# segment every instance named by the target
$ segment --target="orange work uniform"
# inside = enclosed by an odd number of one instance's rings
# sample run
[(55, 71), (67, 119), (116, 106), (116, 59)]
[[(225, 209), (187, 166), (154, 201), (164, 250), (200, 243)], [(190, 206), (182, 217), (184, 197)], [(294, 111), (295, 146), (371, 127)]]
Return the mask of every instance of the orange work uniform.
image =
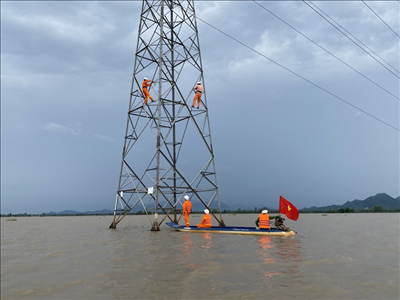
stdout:
[(192, 206), (191, 202), (189, 200), (185, 200), (183, 204), (183, 208), (182, 213), (183, 213), (186, 226), (187, 227), (189, 227), (189, 216), (191, 212)]
[(262, 229), (270, 229), (270, 225), (269, 214), (260, 214), (259, 217), (259, 228)]
[(154, 101), (152, 97), (150, 95), (148, 91), (148, 86), (149, 88), (152, 82), (152, 80), (144, 80), (142, 84), (142, 90), (145, 96), (145, 104), (147, 104), (148, 100), (149, 97), (151, 100), (152, 101)]
[(195, 90), (195, 97), (194, 95), (192, 107), (194, 107), (196, 103), (197, 100), (197, 108), (201, 107), (200, 106), (201, 101), (201, 97), (203, 90), (203, 86), (199, 84), (195, 87), (194, 92)]
[(204, 214), (204, 215), (200, 224), (197, 224), (197, 227), (200, 228), (211, 228), (212, 226), (211, 216), (208, 214)]

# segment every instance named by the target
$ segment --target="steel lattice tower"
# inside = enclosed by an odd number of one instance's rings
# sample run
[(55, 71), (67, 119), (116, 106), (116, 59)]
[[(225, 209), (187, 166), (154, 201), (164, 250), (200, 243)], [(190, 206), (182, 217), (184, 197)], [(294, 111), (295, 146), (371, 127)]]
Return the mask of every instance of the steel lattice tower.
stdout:
[[(161, 224), (166, 218), (178, 223), (184, 195), (189, 195), (193, 204), (198, 201), (211, 211), (210, 213), (220, 225), (224, 226), (221, 213), (207, 104), (207, 92), (204, 79), (195, 11), (194, 1), (152, 0), (144, 0), (142, 6), (129, 107), (119, 182), (116, 198), (113, 221), (109, 228), (116, 228), (117, 224), (137, 205), (147, 214), (152, 225), (151, 230), (158, 231)], [(200, 109), (192, 108), (193, 88), (199, 80), (204, 87)], [(154, 81), (149, 91), (155, 101), (145, 105), (141, 84), (145, 76)], [(214, 213), (212, 203), (216, 200), (219, 217)]]

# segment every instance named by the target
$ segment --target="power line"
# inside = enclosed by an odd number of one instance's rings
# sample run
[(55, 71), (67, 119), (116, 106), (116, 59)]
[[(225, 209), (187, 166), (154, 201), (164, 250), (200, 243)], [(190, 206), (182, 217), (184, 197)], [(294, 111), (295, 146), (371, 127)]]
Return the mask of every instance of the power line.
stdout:
[(365, 4), (363, 5), (367, 6), (370, 11), (372, 11), (373, 14), (387, 26), (396, 36), (400, 38), (399, 34), (396, 33), (382, 18), (369, 6), (364, 2), (366, 1), (360, 0)]
[(293, 29), (311, 42), (313, 43), (341, 62), (366, 79), (388, 93), (389, 94), (399, 100), (400, 100), (400, 98), (395, 95), (384, 88), (360, 72), (339, 58), (323, 47), (308, 37), (292, 26), (282, 19), (266, 8), (257, 2), (258, 1), (253, 0), (254, 4), (255, 3), (268, 12)]
[(334, 20), (319, 7), (314, 3), (310, 2), (310, 3), (320, 11), (331, 20), (340, 27), (344, 30), (354, 38), (365, 47), (370, 51), (376, 55), (378, 57), (392, 68), (397, 72), (400, 73), (399, 70), (389, 63), (379, 55), (371, 49), (361, 41), (352, 34), (337, 22)]
[(326, 18), (320, 13), (312, 7), (304, 0), (302, 1), (307, 5), (319, 15), (329, 23), (340, 32), (350, 40), (362, 50), (376, 61), (380, 64), (397, 78), (400, 79), (400, 77), (392, 71), (389, 69), (374, 57), (359, 45), (353, 40), (345, 33), (336, 26)]
[(322, 87), (316, 84), (291, 70), (275, 61), (247, 45), (228, 34), (219, 29), (207, 22), (196, 16), (196, 20), (197, 19), (226, 36), (233, 40), (252, 51), (270, 61), (279, 66), (287, 71), (320, 89), (341, 101), (353, 107), (380, 122), (400, 132), (400, 130), (397, 128), (380, 119), (360, 108), (356, 106), (336, 95)]

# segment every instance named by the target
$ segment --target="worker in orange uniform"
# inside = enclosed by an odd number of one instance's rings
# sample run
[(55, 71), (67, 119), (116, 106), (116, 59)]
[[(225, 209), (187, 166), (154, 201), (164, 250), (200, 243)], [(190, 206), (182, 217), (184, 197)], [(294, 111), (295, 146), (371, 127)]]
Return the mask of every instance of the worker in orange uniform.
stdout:
[(205, 215), (204, 213), (201, 223), (196, 225), (199, 228), (211, 228), (212, 226), (211, 216), (209, 215), (209, 211), (210, 210), (206, 209), (204, 211)]
[(145, 104), (147, 104), (148, 100), (149, 97), (153, 103), (153, 101), (154, 101), (152, 97), (150, 95), (148, 91), (148, 89), (151, 85), (152, 84), (152, 80), (150, 80), (145, 77), (143, 82), (142, 85), (142, 90), (145, 97)]
[(268, 212), (268, 210), (263, 210), (259, 216), (259, 217), (255, 222), (257, 226), (261, 229), (268, 230), (270, 229), (270, 220)]
[(185, 201), (184, 200), (182, 212), (184, 216), (185, 224), (186, 225), (185, 229), (190, 229), (189, 218), (190, 212), (191, 214), (192, 205), (189, 199), (189, 196), (185, 195), (184, 197)]
[(201, 82), (198, 82), (195, 88), (193, 89), (195, 93), (195, 95), (193, 99), (193, 102), (192, 107), (196, 107), (195, 106), (197, 100), (197, 108), (201, 107), (200, 106), (201, 101), (201, 97), (203, 90), (203, 85), (202, 87)]

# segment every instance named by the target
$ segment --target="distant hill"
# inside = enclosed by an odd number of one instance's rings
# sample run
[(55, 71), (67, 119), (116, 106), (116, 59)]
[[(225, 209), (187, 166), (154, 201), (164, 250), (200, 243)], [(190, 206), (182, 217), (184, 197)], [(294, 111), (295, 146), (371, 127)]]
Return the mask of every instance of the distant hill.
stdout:
[(59, 212), (50, 212), (45, 215), (100, 215), (109, 214), (113, 214), (113, 212), (112, 210), (102, 209), (104, 210), (91, 211), (79, 212), (72, 210), (66, 210)]
[(311, 211), (315, 212), (332, 210), (336, 210), (348, 208), (357, 211), (364, 211), (371, 210), (375, 207), (379, 206), (384, 210), (400, 210), (400, 197), (394, 198), (390, 196), (385, 193), (380, 193), (373, 196), (369, 197), (363, 200), (359, 200), (357, 199), (352, 201), (348, 201), (342, 205), (334, 205), (319, 207), (314, 206), (309, 208), (304, 208), (299, 211), (302, 212), (311, 212)]
[[(379, 207), (385, 211), (400, 211), (400, 197), (394, 198), (384, 193), (380, 193), (362, 200), (358, 200), (348, 201), (342, 205), (333, 205), (318, 207), (315, 206), (298, 210), (305, 213), (310, 212), (324, 212), (333, 211), (348, 208), (358, 212), (363, 211), (374, 211), (374, 208)], [(55, 216), (66, 215), (110, 215), (114, 213), (114, 210), (105, 209), (101, 210), (80, 212), (72, 210), (66, 210), (58, 212), (50, 212), (43, 215)], [(254, 211), (255, 206), (252, 206), (247, 204), (230, 206), (222, 202), (220, 203), (222, 211), (238, 211), (238, 210), (250, 212)], [(193, 201), (192, 204), (192, 211), (203, 212), (204, 206), (197, 201)], [(143, 210), (142, 205), (137, 205), (130, 213), (136, 213)], [(214, 202), (211, 206), (211, 208), (217, 208), (217, 202)], [(266, 208), (272, 212), (278, 210), (273, 208), (270, 207)], [(14, 214), (14, 216), (23, 215), (27, 214)], [(257, 210), (263, 209), (265, 208), (257, 208)]]
[[(192, 201), (192, 210), (194, 211), (198, 211), (202, 212), (205, 208), (203, 204), (196, 201), (194, 204)], [(226, 210), (232, 210), (232, 208), (226, 204), (222, 202), (220, 202), (221, 211)], [(218, 202), (213, 202), (210, 208), (218, 208)]]
[[(113, 210), (105, 209), (101, 210), (91, 211), (80, 212), (72, 210), (66, 210), (58, 212), (54, 212), (52, 211), (46, 214), (47, 215), (59, 216), (62, 215), (102, 215), (113, 214), (114, 212)], [(198, 211), (202, 212), (204, 210), (204, 206), (201, 203), (195, 202), (192, 207), (193, 212), (194, 211)], [(224, 203), (220, 201), (221, 211), (226, 210), (232, 210), (232, 208)], [(131, 212), (136, 213), (140, 211), (143, 211), (143, 207), (141, 205), (137, 205)], [(218, 206), (216, 202), (212, 204), (210, 208), (218, 208)]]

